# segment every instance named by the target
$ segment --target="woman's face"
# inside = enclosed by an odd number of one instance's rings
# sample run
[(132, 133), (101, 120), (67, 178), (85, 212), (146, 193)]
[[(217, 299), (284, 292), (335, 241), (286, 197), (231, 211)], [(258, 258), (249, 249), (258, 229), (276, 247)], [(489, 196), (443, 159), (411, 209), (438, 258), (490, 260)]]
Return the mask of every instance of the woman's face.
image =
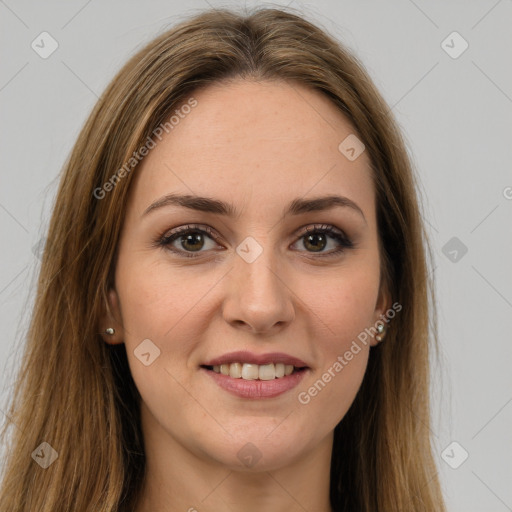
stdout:
[[(361, 333), (374, 325), (389, 304), (379, 293), (380, 270), (374, 193), (368, 156), (356, 143), (352, 126), (325, 97), (300, 85), (238, 80), (205, 88), (193, 95), (198, 104), (193, 108), (180, 110), (179, 122), (154, 147), (136, 170), (122, 232), (111, 300), (126, 347), (131, 372), (141, 396), (144, 435), (159, 438), (206, 461), (220, 463), (230, 468), (252, 467), (269, 470), (288, 465), (318, 449), (330, 450), (333, 429), (346, 413), (354, 399), (365, 373), (372, 337), (361, 343)], [(337, 202), (313, 201), (329, 196), (341, 196)], [(171, 196), (189, 196), (186, 201), (171, 201)], [(314, 230), (333, 227), (332, 233)], [(172, 235), (190, 225), (190, 231)]]

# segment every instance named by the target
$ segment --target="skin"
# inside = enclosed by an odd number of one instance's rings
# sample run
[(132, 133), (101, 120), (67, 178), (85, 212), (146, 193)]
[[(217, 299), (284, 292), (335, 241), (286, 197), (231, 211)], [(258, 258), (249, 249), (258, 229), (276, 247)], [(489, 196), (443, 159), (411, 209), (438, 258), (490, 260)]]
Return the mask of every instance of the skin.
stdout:
[[(366, 370), (370, 347), (377, 343), (372, 337), (353, 358), (307, 405), (299, 402), (298, 395), (312, 386), (348, 349), (364, 329), (374, 325), (391, 303), (380, 287), (380, 267), (374, 191), (366, 152), (351, 162), (337, 149), (341, 141), (356, 130), (326, 97), (301, 85), (238, 79), (202, 89), (193, 94), (199, 104), (145, 157), (134, 178), (121, 237), (113, 291), (109, 291), (111, 314), (105, 313), (101, 328), (116, 327), (115, 336), (104, 336), (107, 343), (125, 343), (132, 375), (142, 397), (141, 412), (148, 474), (136, 512), (154, 511), (329, 511), (329, 476), (333, 431), (354, 400)], [(199, 366), (210, 359), (242, 348), (256, 353), (283, 352), (304, 360), (310, 368), (299, 386), (277, 397), (252, 400), (235, 397), (219, 387)], [(170, 192), (206, 196), (232, 203), (241, 214), (237, 219), (168, 205), (143, 215), (148, 206)], [(312, 198), (335, 193), (349, 198), (359, 206), (365, 217), (354, 209), (343, 207), (282, 218), (283, 207), (296, 198)], [(154, 242), (175, 228), (191, 223), (212, 227), (219, 236), (217, 240), (204, 233), (203, 246), (177, 239), (171, 245), (178, 251), (193, 253), (194, 258), (183, 257)], [(327, 234), (319, 254), (305, 242), (304, 230), (317, 224), (331, 224), (346, 234), (355, 246), (330, 257), (321, 256), (339, 248), (338, 241)], [(149, 339), (161, 350), (160, 356), (146, 367), (133, 353), (144, 339)], [(254, 262), (248, 264), (235, 250), (250, 235), (264, 250)], [(250, 441), (261, 457), (253, 467), (246, 467), (236, 454)]]

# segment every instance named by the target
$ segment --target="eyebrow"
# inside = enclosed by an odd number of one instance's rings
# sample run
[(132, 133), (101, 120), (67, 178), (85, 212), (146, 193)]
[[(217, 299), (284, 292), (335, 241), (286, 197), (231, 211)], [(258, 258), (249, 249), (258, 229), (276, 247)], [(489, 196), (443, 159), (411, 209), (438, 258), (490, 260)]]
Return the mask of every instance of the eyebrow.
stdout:
[[(144, 211), (143, 216), (157, 209), (168, 206), (178, 206), (194, 210), (221, 215), (233, 218), (237, 218), (241, 215), (232, 204), (216, 199), (192, 195), (171, 194), (166, 195), (154, 202)], [(292, 215), (299, 215), (311, 212), (316, 212), (330, 210), (336, 207), (347, 207), (357, 212), (362, 216), (366, 224), (366, 219), (362, 210), (356, 203), (347, 197), (336, 195), (329, 195), (320, 197), (307, 199), (301, 198), (297, 198), (290, 202), (288, 206), (284, 209), (283, 216)]]

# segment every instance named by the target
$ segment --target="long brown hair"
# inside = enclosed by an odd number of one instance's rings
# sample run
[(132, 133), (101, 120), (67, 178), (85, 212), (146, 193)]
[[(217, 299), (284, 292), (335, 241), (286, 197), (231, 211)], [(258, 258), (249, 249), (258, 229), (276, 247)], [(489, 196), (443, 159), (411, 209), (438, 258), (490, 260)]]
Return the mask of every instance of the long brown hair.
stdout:
[[(227, 10), (210, 10), (187, 20), (153, 40), (126, 63), (101, 96), (81, 132), (63, 172), (44, 251), (35, 304), (21, 368), (3, 437), (10, 440), (0, 497), (2, 511), (113, 511), (132, 510), (145, 475), (145, 462), (139, 414), (139, 395), (130, 374), (124, 345), (110, 346), (103, 341), (97, 328), (113, 281), (116, 249), (135, 166), (117, 172), (181, 103), (187, 101), (198, 87), (233, 78), (279, 80), (306, 85), (325, 94), (355, 127), (369, 154), (375, 186), (383, 284), (402, 308), (389, 326), (385, 341), (372, 349), (363, 383), (351, 408), (335, 430), (331, 470), (330, 498), (334, 511), (387, 512), (391, 511), (428, 512), (445, 510), (431, 447), (429, 400), (429, 352), (438, 337), (428, 315), (435, 315), (432, 284), (428, 274), (426, 255), (429, 246), (420, 213), (418, 185), (401, 136), (390, 110), (355, 57), (330, 35), (291, 10), (259, 9), (243, 15)], [(56, 461), (44, 470), (30, 455), (44, 441), (59, 453)], [(115, 186), (103, 188), (115, 174)]]

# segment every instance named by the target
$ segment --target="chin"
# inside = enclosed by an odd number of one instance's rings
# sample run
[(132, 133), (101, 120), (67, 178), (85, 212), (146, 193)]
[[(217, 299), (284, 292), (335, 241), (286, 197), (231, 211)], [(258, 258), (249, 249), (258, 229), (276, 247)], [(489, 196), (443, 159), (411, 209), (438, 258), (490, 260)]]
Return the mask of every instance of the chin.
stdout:
[(214, 459), (233, 471), (249, 471), (253, 472), (277, 470), (288, 465), (301, 456), (308, 444), (303, 435), (293, 434), (289, 428), (282, 432), (278, 432), (280, 427), (276, 427), (275, 421), (271, 424), (267, 423), (264, 428), (255, 428), (254, 424), (250, 426), (239, 425), (239, 429), (232, 429), (232, 438), (228, 434), (220, 443), (213, 446), (214, 440), (209, 441), (210, 447), (203, 449)]

